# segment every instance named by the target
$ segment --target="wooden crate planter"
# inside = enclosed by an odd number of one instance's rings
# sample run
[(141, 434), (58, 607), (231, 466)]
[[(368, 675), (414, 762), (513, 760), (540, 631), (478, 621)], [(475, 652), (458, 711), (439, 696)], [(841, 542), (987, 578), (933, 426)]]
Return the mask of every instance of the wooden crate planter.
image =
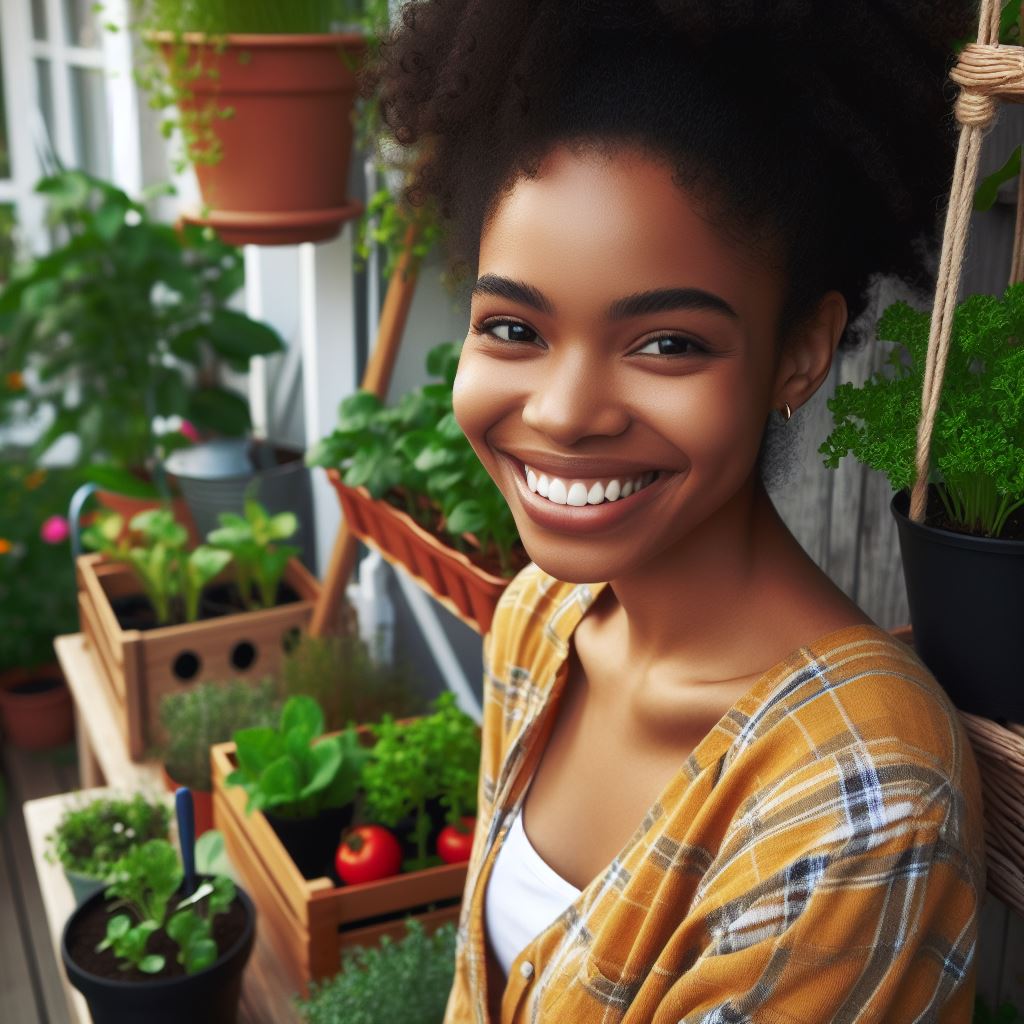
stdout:
[(467, 864), (439, 866), (358, 885), (336, 887), (330, 878), (304, 879), (262, 812), (245, 813), (247, 795), (240, 786), (228, 787), (224, 781), (237, 765), (234, 742), (211, 747), (215, 826), (224, 836), (227, 853), (259, 910), (261, 926), (296, 987), (306, 994), (308, 981), (334, 976), (339, 967), (341, 949), (354, 945), (373, 946), (385, 934), (399, 939), (406, 931), (405, 917), (416, 916), (430, 932), (446, 921), (457, 921), (467, 872)]
[(145, 630), (121, 629), (110, 600), (139, 593), (140, 588), (132, 570), (123, 564), (106, 561), (99, 554), (81, 555), (77, 561), (78, 599), (81, 628), (86, 641), (110, 687), (121, 728), (132, 759), (141, 759), (152, 745), (164, 740), (158, 717), (160, 699), (164, 694), (182, 691), (183, 687), (210, 680), (224, 681), (250, 676), (256, 679), (279, 668), (289, 638), (307, 626), (320, 593), (319, 581), (295, 558), (288, 565), (283, 580), (300, 596), (300, 600), (279, 607), (219, 617), (194, 623)]
[(365, 488), (353, 488), (344, 484), (337, 470), (328, 470), (328, 476), (338, 495), (347, 522), (352, 532), (391, 563), (401, 566), (413, 576), (419, 584), (458, 618), (482, 635), (489, 629), (497, 602), (510, 580), (490, 573), (476, 565), (464, 554), (444, 544), (406, 513), (384, 501), (374, 499)]

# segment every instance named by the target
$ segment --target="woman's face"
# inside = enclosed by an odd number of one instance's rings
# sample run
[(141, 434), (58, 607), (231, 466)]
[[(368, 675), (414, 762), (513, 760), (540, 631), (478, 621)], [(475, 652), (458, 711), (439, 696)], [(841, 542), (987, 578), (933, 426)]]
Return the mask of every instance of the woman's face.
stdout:
[(482, 232), (478, 278), (453, 396), (455, 415), (471, 444), (508, 502), (529, 555), (545, 571), (567, 583), (613, 580), (667, 555), (735, 500), (749, 500), (756, 458), (766, 419), (776, 404), (778, 357), (775, 328), (784, 294), (780, 275), (727, 243), (698, 213), (664, 165), (634, 150), (580, 154), (558, 148), (547, 157), (536, 179), (522, 179), (499, 203)]

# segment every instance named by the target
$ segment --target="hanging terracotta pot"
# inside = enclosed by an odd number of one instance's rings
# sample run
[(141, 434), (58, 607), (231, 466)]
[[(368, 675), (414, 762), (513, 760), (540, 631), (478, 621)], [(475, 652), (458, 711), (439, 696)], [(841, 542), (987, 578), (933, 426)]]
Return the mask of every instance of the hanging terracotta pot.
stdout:
[(5, 735), (12, 745), (25, 750), (42, 750), (70, 743), (74, 736), (73, 706), (71, 696), (59, 665), (54, 663), (31, 669), (14, 668), (0, 674), (0, 717)]
[[(124, 531), (129, 532), (131, 519), (138, 513), (164, 507), (164, 501), (156, 498), (140, 498), (105, 490), (96, 491), (96, 499), (101, 506), (122, 516), (125, 524)], [(190, 509), (184, 498), (178, 497), (171, 500), (171, 507), (175, 520), (186, 528), (189, 534), (189, 543), (191, 547), (199, 546), (201, 540)]]
[(311, 35), (229, 34), (214, 40), (198, 33), (187, 33), (177, 41), (171, 33), (155, 33), (151, 38), (158, 44), (173, 75), (182, 62), (180, 47), (186, 47), (184, 65), (188, 68), (187, 97), (179, 104), (184, 118), (215, 109), (228, 115), (211, 120), (220, 155), (213, 163), (197, 162), (195, 168), (206, 211), (184, 215), (187, 221), (212, 226), (226, 243), (274, 245), (326, 240), (337, 235), (343, 223), (359, 215), (362, 207), (346, 197), (353, 134), (352, 113), (357, 87), (355, 69), (367, 49), (364, 37), (354, 33)]

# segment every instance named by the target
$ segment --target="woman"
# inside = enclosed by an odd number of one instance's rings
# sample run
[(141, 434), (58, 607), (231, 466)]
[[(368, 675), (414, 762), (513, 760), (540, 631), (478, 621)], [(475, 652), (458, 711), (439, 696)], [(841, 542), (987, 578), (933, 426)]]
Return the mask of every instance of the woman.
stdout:
[(453, 262), (473, 274), (470, 323), (453, 395), (457, 420), (509, 503), (532, 563), (509, 584), (485, 641), (485, 713), (479, 815), (460, 924), (456, 972), (445, 1023), (969, 1021), (973, 1002), (976, 917), (984, 877), (977, 770), (953, 707), (921, 662), (852, 603), (807, 556), (776, 513), (766, 489), (789, 419), (821, 386), (849, 324), (866, 308), (872, 274), (891, 274), (926, 288), (956, 138), (944, 76), (975, 16), (970, 3), (626, 2), (432, 0), (408, 5), (370, 81), (400, 143), (426, 143), (411, 198), (434, 201), (448, 221)]

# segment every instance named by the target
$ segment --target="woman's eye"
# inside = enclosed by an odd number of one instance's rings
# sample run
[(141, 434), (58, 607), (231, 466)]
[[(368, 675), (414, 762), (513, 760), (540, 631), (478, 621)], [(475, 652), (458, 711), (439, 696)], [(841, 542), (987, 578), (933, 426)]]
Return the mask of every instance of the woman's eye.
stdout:
[(502, 341), (516, 343), (530, 343), (537, 339), (536, 332), (522, 324), (510, 321), (495, 321), (483, 326), (484, 331)]
[(670, 356), (687, 354), (687, 352), (700, 353), (706, 350), (692, 339), (682, 336), (665, 335), (650, 340), (635, 352), (639, 353)]

